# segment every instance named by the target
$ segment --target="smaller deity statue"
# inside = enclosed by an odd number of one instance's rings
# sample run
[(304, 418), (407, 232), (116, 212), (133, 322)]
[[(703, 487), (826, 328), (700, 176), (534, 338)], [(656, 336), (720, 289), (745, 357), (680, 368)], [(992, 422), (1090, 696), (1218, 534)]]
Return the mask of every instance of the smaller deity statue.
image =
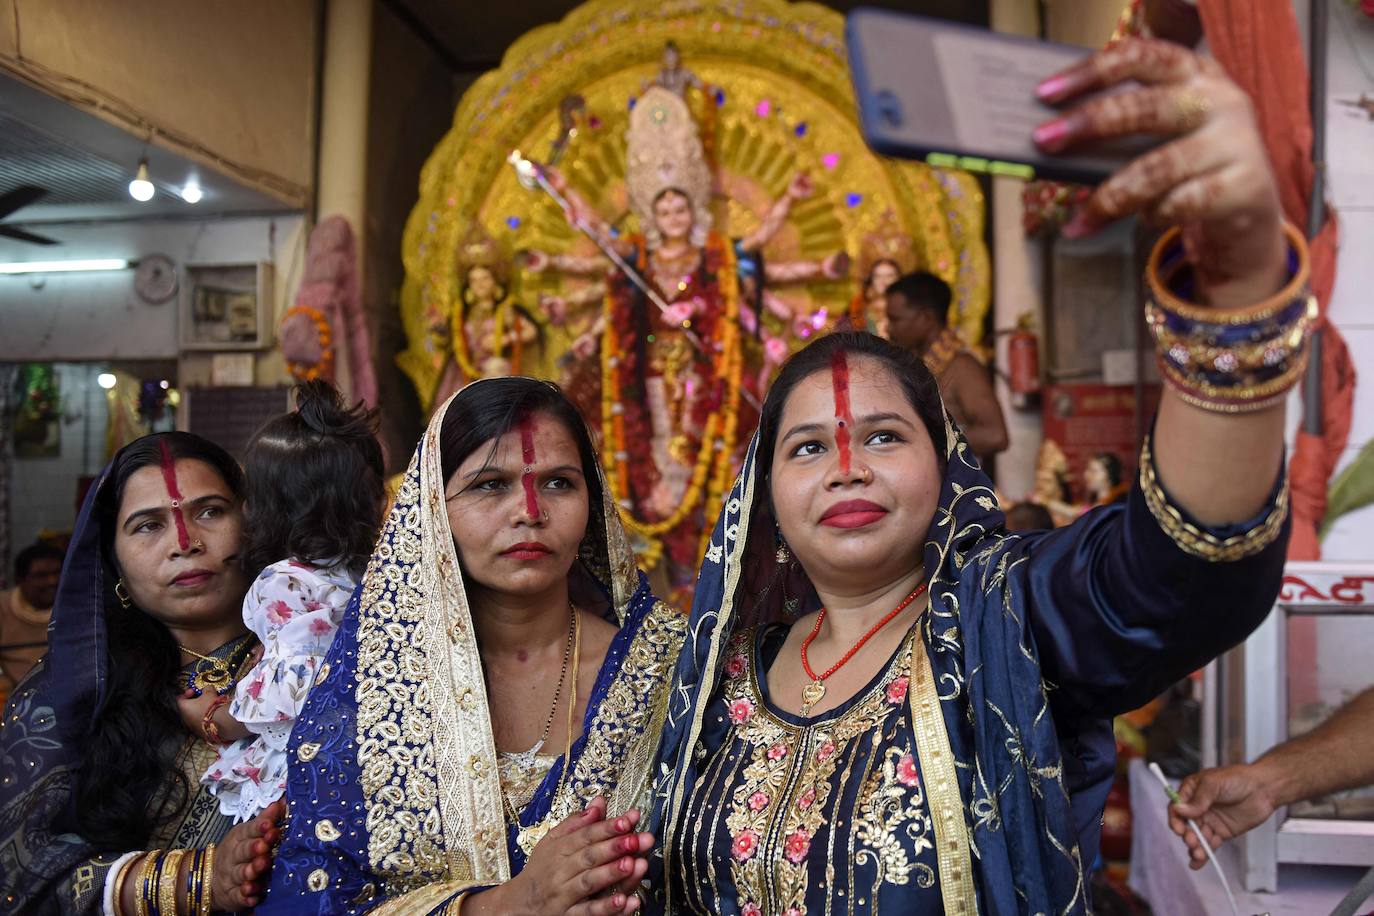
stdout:
[(680, 51), (675, 42), (669, 40), (664, 47), (662, 67), (654, 79), (649, 85), (661, 87), (681, 98), (685, 98), (687, 91), (693, 88), (705, 92), (705, 84), (693, 71), (683, 66)]
[(458, 264), (461, 280), (460, 299), (446, 319), (440, 315), (432, 316), (431, 333), (447, 347), (446, 361), (433, 404), (440, 404), (468, 380), (522, 374), (542, 376), (544, 372), (542, 345), (547, 320), (544, 315), (520, 305), (510, 289), (507, 262), (497, 244), (474, 225), (459, 248)]

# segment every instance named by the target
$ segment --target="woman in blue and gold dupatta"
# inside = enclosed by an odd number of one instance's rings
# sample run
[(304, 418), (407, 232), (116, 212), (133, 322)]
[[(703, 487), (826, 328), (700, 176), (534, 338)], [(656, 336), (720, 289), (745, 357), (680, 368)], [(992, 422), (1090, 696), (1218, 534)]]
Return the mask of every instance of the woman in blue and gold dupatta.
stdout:
[[(144, 436), (119, 451), (87, 494), (64, 565), (51, 625), (48, 652), (8, 699), (0, 732), (0, 914), (129, 914), (156, 895), (138, 878), (145, 864), (201, 862), (199, 892), (182, 884), (175, 907), (159, 894), (165, 916), (190, 911), (189, 895), (222, 912), (256, 904), (280, 807), (236, 828), (198, 778), (215, 756), (215, 746), (201, 728), (202, 711), (249, 669), (256, 641), (243, 625), (241, 605), (251, 579), (240, 566), (242, 474), (232, 455), (203, 438), (181, 431)], [(200, 699), (184, 696), (188, 685), (198, 688)]]
[[(471, 383), (437, 411), (409, 466), (366, 573), (290, 740), (289, 824), (261, 913), (464, 912), (634, 912), (640, 903), (630, 892), (643, 872), (651, 837), (633, 833), (637, 809), (647, 798), (671, 673), (685, 633), (685, 617), (656, 599), (638, 570), (605, 487), (585, 424), (556, 385), (523, 378), (499, 378)], [(557, 851), (587, 845), (597, 867), (559, 874)], [(593, 902), (584, 899), (592, 885), (606, 893)]]
[[(1150, 260), (1151, 322), (1169, 380), (1130, 495), (1057, 530), (1007, 534), (993, 488), (943, 409), (932, 374), (913, 355), (867, 334), (836, 334), (811, 344), (786, 363), (763, 406), (760, 428), (711, 538), (698, 584), (660, 752), (665, 764), (653, 830), (663, 843), (650, 912), (731, 916), (1091, 913), (1085, 870), (1097, 854), (1101, 816), (1115, 767), (1111, 716), (1140, 705), (1246, 636), (1268, 612), (1281, 584), (1289, 497), (1283, 470), (1283, 399), (1302, 372), (1311, 320), (1302, 235), (1285, 225), (1247, 101), (1214, 65), (1171, 45), (1125, 42), (1041, 87), (1050, 102), (1130, 76), (1152, 84), (1075, 109), (1045, 132), (1056, 144), (1139, 126), (1186, 135), (1100, 187), (1088, 220), (1151, 204), (1184, 224), (1165, 233)], [(1196, 184), (1194, 168), (1215, 168)]]

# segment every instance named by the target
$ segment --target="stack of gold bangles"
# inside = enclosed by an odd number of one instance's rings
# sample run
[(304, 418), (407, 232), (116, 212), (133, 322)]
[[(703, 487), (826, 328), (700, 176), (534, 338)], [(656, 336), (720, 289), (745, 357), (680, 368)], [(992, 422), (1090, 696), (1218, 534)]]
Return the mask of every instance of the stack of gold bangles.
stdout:
[[(113, 900), (115, 916), (124, 916), (120, 900), (126, 873), (135, 862), (141, 862), (135, 889), (135, 916), (208, 916), (211, 912), (211, 886), (216, 845), (211, 844), (204, 849), (184, 850), (152, 850), (139, 859), (135, 857), (123, 866), (116, 878)], [(192, 857), (184, 886), (178, 886), (181, 866), (187, 856)]]
[(1284, 225), (1289, 248), (1288, 262), (1289, 281), (1278, 294), (1252, 307), (1226, 309), (1201, 306), (1187, 302), (1194, 284), (1177, 227), (1166, 232), (1153, 249), (1146, 274), (1151, 296), (1146, 311), (1146, 321), (1156, 341), (1162, 376), (1187, 403), (1214, 412), (1236, 414), (1262, 410), (1280, 403), (1302, 375), (1309, 356), (1308, 340), (1318, 318), (1318, 304), (1307, 288), (1310, 266), (1305, 240), (1293, 226)]

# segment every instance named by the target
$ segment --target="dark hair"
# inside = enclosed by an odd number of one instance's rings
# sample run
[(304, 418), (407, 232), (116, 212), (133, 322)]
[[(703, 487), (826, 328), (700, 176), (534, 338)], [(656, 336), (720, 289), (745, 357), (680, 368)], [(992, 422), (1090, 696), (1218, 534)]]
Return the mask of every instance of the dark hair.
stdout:
[(268, 565), (291, 557), (319, 565), (340, 563), (359, 576), (365, 568), (379, 532), (385, 496), (384, 458), (375, 434), (377, 413), (360, 403), (348, 409), (339, 391), (324, 380), (313, 380), (296, 386), (297, 409), (271, 419), (259, 429), (250, 442), (246, 454), (247, 492), (245, 501), (243, 566), (253, 576)]
[(522, 416), (535, 413), (548, 414), (564, 425), (576, 441), (588, 490), (592, 518), (598, 518), (602, 495), (599, 467), (591, 437), (584, 420), (574, 405), (556, 384), (520, 376), (512, 376), (485, 380), (463, 389), (448, 407), (440, 431), (441, 466), (444, 482), (448, 481), (466, 459), (485, 443), (494, 441), (511, 430)]
[[(114, 551), (114, 536), (119, 510), (128, 481), (138, 470), (161, 465), (163, 443), (173, 460), (198, 460), (210, 466), (222, 479), (236, 499), (243, 495), (243, 475), (230, 453), (204, 438), (185, 432), (165, 432), (139, 438), (120, 452), (109, 479), (97, 495), (95, 507), (101, 530), (103, 559), (107, 570), (104, 604), (107, 638), (107, 684), (104, 702), (82, 754), (74, 789), (74, 807), (79, 833), (99, 849), (124, 850), (142, 847), (157, 830), (182, 811), (190, 796), (191, 782), (174, 764), (187, 735), (174, 700), (181, 663), (177, 644), (163, 622), (136, 608), (121, 608), (113, 588), (119, 576)], [(172, 779), (164, 805), (150, 812), (150, 801), (171, 773)]]
[(847, 356), (872, 358), (882, 364), (898, 380), (910, 404), (922, 421), (934, 445), (937, 461), (942, 468), (946, 461), (945, 419), (938, 384), (923, 361), (910, 352), (870, 333), (845, 331), (819, 337), (791, 357), (784, 363), (763, 404), (759, 427), (759, 444), (756, 456), (761, 482), (766, 486), (785, 402), (796, 385), (817, 371), (829, 370), (835, 353), (843, 351)]
[(902, 296), (912, 308), (928, 312), (934, 316), (942, 326), (946, 324), (952, 296), (950, 286), (938, 277), (926, 271), (918, 271), (901, 276), (887, 288), (887, 295), (897, 294)]
[(1123, 482), (1124, 476), (1123, 464), (1119, 456), (1111, 452), (1104, 451), (1095, 453), (1091, 459), (1101, 463), (1107, 475), (1110, 487), (1117, 487)]
[(61, 565), (65, 555), (63, 551), (44, 543), (39, 542), (25, 548), (16, 555), (14, 562), (14, 570), (16, 582), (27, 577), (33, 564), (41, 560), (55, 560)]
[(1049, 529), (1055, 528), (1053, 518), (1047, 507), (1035, 502), (1028, 501), (1019, 503), (1007, 510), (1005, 518), (1007, 531), (1023, 531)]

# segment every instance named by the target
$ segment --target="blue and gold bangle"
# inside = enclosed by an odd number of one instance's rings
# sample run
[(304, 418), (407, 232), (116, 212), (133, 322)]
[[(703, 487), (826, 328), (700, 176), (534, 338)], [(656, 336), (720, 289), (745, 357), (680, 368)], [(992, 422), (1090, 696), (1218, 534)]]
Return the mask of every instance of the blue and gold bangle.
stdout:
[(1284, 230), (1289, 246), (1288, 264), (1289, 280), (1278, 294), (1253, 306), (1236, 309), (1209, 308), (1186, 301), (1194, 285), (1177, 227), (1166, 233), (1153, 248), (1146, 274), (1151, 296), (1145, 318), (1158, 347), (1161, 375), (1185, 401), (1206, 410), (1232, 414), (1261, 410), (1281, 402), (1301, 377), (1309, 356), (1308, 341), (1319, 317), (1316, 301), (1307, 288), (1310, 265), (1305, 240), (1295, 228), (1286, 224)]

